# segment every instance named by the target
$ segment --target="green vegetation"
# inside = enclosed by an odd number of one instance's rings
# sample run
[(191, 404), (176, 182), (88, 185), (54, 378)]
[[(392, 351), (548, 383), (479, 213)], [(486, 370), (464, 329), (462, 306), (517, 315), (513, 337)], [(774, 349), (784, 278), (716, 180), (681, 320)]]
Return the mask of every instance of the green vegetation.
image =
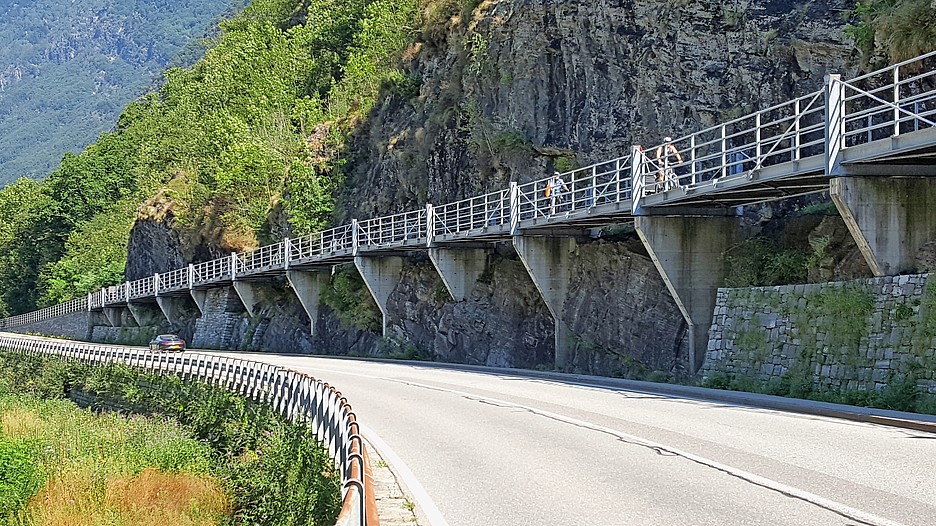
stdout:
[(729, 249), (725, 255), (729, 270), (725, 282), (726, 287), (771, 286), (806, 282), (808, 254), (800, 251), (780, 249), (773, 241), (764, 237), (751, 237)]
[[(217, 482), (226, 494), (224, 509), (231, 509), (221, 523), (281, 525), (334, 524), (341, 498), (338, 476), (326, 451), (308, 440), (313, 430), (308, 422), (292, 422), (273, 413), (269, 406), (255, 403), (220, 388), (173, 377), (142, 373), (123, 366), (96, 367), (50, 358), (33, 357), (2, 351), (0, 355), (0, 412), (3, 416), (4, 432), (0, 444), (8, 441), (7, 422), (17, 422), (20, 429), (62, 430), (51, 441), (52, 451), (41, 441), (31, 440), (27, 446), (0, 447), (0, 471), (13, 470), (20, 474), (9, 486), (0, 483), (0, 493), (16, 494), (16, 499), (0, 499), (17, 518), (32, 512), (22, 506), (42, 487), (55, 489), (47, 483), (62, 474), (72, 499), (76, 488), (88, 487), (89, 493), (100, 496), (108, 475), (144, 477), (149, 466), (166, 473), (192, 473)], [(96, 417), (87, 411), (66, 411), (61, 400), (72, 389), (94, 394), (100, 404), (135, 414), (153, 414), (161, 417), (145, 418), (134, 416), (129, 422), (114, 415)], [(38, 417), (6, 418), (6, 409), (15, 403), (33, 408)], [(25, 456), (40, 470), (19, 470)], [(107, 524), (145, 524), (136, 518)], [(44, 402), (28, 401), (25, 395), (60, 401)], [(147, 476), (148, 484), (164, 484), (159, 481)], [(179, 423), (164, 422), (166, 417), (171, 417)], [(160, 523), (183, 523), (171, 519)], [(67, 522), (71, 524), (92, 524), (88, 522)], [(42, 496), (54, 495), (51, 489)], [(99, 468), (91, 469), (92, 460)]]
[(863, 65), (867, 70), (906, 60), (936, 49), (936, 5), (930, 0), (859, 0), (851, 16), (853, 23), (846, 26), (846, 33), (854, 42), (856, 47), (861, 52)]
[(65, 152), (81, 150), (113, 125), (122, 108), (151, 87), (168, 65), (194, 63), (204, 50), (199, 41), (223, 12), (243, 6), (242, 1), (214, 0), (198, 2), (143, 0), (120, 2), (101, 0), (79, 0), (65, 3), (52, 0), (40, 0), (33, 2), (0, 2), (0, 131), (0, 187), (20, 177), (42, 178), (52, 171)]
[(364, 330), (380, 331), (382, 324), (382, 315), (372, 297), (359, 273), (354, 268), (343, 267), (332, 275), (329, 285), (321, 293), (322, 302), (334, 311), (343, 325)]
[[(127, 106), (114, 129), (78, 155), (69, 154), (42, 184), (21, 181), (0, 192), (0, 315), (18, 313), (78, 296), (121, 279), (124, 268), (129, 228), (137, 218), (167, 222), (179, 232), (183, 250), (192, 253), (199, 245), (222, 251), (250, 249), (283, 236), (280, 214), (285, 213), (294, 235), (322, 230), (332, 216), (335, 193), (343, 182), (344, 143), (375, 105), (380, 89), (394, 89), (411, 97), (418, 92), (420, 80), (402, 73), (395, 62), (421, 26), (421, 14), (436, 3), (424, 0), (256, 0), (235, 17), (222, 23), (220, 35), (208, 40), (204, 57), (191, 67), (167, 70), (163, 87)], [(500, 138), (507, 148), (517, 141), (511, 135)]]

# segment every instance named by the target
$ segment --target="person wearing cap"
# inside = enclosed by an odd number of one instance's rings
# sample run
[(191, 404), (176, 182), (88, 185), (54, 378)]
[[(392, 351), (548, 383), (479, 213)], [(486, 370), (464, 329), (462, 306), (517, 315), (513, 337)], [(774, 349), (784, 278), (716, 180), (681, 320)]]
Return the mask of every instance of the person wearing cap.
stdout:
[(659, 168), (657, 190), (669, 190), (678, 185), (676, 178), (675, 172), (672, 167), (675, 165), (683, 162), (681, 155), (673, 143), (673, 139), (670, 136), (664, 137), (664, 143), (656, 148), (656, 160)]

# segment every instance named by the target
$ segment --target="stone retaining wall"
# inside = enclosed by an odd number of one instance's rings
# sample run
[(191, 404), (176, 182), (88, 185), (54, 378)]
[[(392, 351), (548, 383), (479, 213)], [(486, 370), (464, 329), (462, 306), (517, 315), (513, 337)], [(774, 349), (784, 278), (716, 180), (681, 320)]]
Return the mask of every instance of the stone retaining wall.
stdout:
[(936, 277), (925, 274), (887, 277), (843, 282), (774, 287), (719, 289), (705, 362), (702, 369), (703, 381), (709, 383), (742, 378), (763, 390), (847, 393), (866, 391), (882, 392), (915, 382), (920, 393), (936, 394)]
[(8, 332), (24, 334), (38, 334), (77, 340), (89, 340), (91, 336), (91, 326), (89, 322), (89, 313), (83, 311), (69, 314), (21, 326), (3, 329)]

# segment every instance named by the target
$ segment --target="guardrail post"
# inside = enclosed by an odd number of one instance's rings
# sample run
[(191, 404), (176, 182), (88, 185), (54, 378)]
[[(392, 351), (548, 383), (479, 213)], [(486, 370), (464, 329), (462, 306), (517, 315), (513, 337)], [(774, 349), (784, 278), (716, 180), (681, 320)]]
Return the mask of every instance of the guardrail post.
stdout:
[(159, 273), (155, 273), (153, 278), (154, 282), (153, 289), (154, 296), (158, 296), (159, 294)]
[(899, 104), (900, 96), (900, 90), (899, 65), (894, 67), (893, 74), (893, 101), (894, 105), (893, 112), (894, 127), (893, 134), (895, 137), (900, 135), (900, 108)]
[(800, 159), (800, 142), (799, 138), (800, 130), (800, 99), (795, 99), (794, 104), (794, 132), (792, 138), (792, 149), (791, 154), (794, 161)]
[[(762, 136), (761, 129), (762, 125), (762, 121), (761, 114), (759, 111), (755, 116), (755, 143), (757, 164), (759, 165), (763, 164), (761, 159), (762, 153), (762, 143), (761, 145)], [(740, 165), (738, 172), (743, 171), (743, 165)], [(739, 161), (741, 158), (739, 155)]]
[(692, 175), (691, 181), (694, 186), (698, 181), (696, 161), (696, 135), (694, 134), (690, 136), (690, 163)]
[(237, 252), (232, 252), (230, 256), (230, 263), (231, 267), (230, 269), (230, 273), (232, 281), (236, 280), (237, 268)]
[(357, 257), (359, 250), (359, 223), (357, 219), (352, 219), (352, 255)]
[(433, 246), (435, 231), (435, 219), (434, 208), (432, 204), (426, 204), (426, 246), (429, 247)]
[(720, 126), (721, 138), (720, 144), (721, 148), (721, 177), (725, 177), (727, 174), (727, 145), (726, 130), (726, 126), (727, 125), (723, 124)]
[(283, 248), (284, 264), (284, 270), (288, 270), (291, 257), (291, 244), (290, 239), (287, 237), (282, 240), (284, 250)]
[(519, 235), (520, 208), (519, 189), (518, 184), (512, 181), (509, 188), (510, 194), (510, 234), (513, 236)]
[[(640, 210), (640, 204), (645, 192), (644, 186), (643, 169), (644, 160), (641, 145), (632, 145), (631, 150), (631, 168), (630, 173), (632, 193), (631, 197), (632, 203), (632, 214), (637, 215)], [(617, 172), (618, 182), (621, 177), (620, 168)]]
[(825, 103), (825, 174), (830, 177), (841, 175), (841, 151), (844, 146), (845, 130), (845, 87), (839, 74), (830, 74), (826, 76)]
[(190, 289), (194, 288), (195, 278), (194, 265), (189, 263), (188, 267), (188, 271), (187, 275), (188, 279), (188, 285), (189, 289)]

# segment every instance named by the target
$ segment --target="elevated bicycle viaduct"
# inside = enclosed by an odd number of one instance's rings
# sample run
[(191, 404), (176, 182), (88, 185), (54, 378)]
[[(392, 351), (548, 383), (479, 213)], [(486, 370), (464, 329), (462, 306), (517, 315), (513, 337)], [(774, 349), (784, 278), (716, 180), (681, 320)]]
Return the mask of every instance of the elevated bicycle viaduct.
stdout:
[[(551, 364), (560, 371), (570, 367), (570, 348), (583, 336), (570, 328), (567, 315), (570, 305), (588, 301), (577, 295), (587, 277), (571, 273), (579, 258), (600, 256), (600, 249), (588, 248), (597, 228), (621, 224), (632, 225), (673, 301), (647, 304), (647, 308), (677, 309), (686, 331), (681, 368), (692, 376), (703, 367), (719, 290), (726, 278), (725, 252), (741, 239), (740, 218), (744, 206), (828, 191), (874, 276), (891, 276), (913, 271), (915, 253), (936, 237), (936, 53), (932, 53), (849, 81), (829, 74), (823, 89), (672, 141), (683, 161), (662, 167), (650, 148), (635, 146), (626, 155), (562, 174), (569, 190), (560, 196), (545, 196), (546, 179), (519, 184), (464, 200), (346, 224), (316, 233), (112, 286), (66, 304), (4, 320), (5, 328), (92, 338), (103, 331), (132, 333), (137, 327), (194, 322), (195, 346), (207, 343), (226, 348), (251, 348), (251, 331), (270, 330), (276, 319), (259, 319), (265, 305), (291, 290), (308, 318), (311, 337), (322, 331), (321, 295), (336, 265), (354, 265), (382, 315), (381, 332), (389, 335), (395, 315), (391, 296), (400, 284), (408, 258), (428, 258), (456, 306), (470, 299), (474, 289), (487, 281), (491, 258), (506, 249), (513, 250), (550, 315), (551, 327), (541, 328), (552, 340)], [(633, 327), (646, 338), (679, 337), (683, 327)], [(677, 179), (672, 184), (658, 185), (659, 173)]]

